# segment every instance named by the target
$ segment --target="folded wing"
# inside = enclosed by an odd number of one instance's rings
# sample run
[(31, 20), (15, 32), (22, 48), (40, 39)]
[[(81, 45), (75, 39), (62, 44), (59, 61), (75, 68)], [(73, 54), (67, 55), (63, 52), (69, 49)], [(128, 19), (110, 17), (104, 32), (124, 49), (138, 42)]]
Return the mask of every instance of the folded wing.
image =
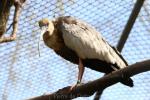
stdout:
[(119, 57), (120, 53), (111, 47), (103, 38), (100, 33), (96, 31), (93, 27), (86, 23), (80, 20), (76, 19), (72, 17), (64, 17), (62, 20), (60, 27), (63, 34), (63, 38), (66, 46), (76, 52), (80, 58), (85, 59), (100, 59), (98, 60), (104, 61), (108, 63), (115, 64), (118, 66), (116, 67), (122, 68), (126, 66), (126, 62), (125, 61), (122, 57), (123, 56)]

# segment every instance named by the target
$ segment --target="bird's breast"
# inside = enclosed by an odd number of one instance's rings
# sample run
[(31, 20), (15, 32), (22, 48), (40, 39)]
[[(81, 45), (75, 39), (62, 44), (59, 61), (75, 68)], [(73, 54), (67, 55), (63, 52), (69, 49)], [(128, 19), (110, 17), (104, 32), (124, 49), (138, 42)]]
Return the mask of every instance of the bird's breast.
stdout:
[(56, 51), (61, 49), (64, 45), (64, 44), (61, 39), (61, 38), (56, 35), (58, 34), (54, 34), (50, 36), (47, 31), (43, 36), (43, 38), (45, 45), (52, 49)]

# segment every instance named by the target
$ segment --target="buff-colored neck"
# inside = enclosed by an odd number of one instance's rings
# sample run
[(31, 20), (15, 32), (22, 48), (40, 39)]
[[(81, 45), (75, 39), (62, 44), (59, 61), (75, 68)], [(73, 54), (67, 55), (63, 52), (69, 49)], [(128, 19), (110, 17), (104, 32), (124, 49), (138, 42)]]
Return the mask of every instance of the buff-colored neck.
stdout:
[(43, 35), (43, 39), (45, 44), (52, 49), (56, 51), (60, 50), (64, 45), (64, 43), (61, 36), (59, 34), (57, 30), (56, 29), (52, 32), (54, 33), (50, 33), (50, 31), (48, 31)]

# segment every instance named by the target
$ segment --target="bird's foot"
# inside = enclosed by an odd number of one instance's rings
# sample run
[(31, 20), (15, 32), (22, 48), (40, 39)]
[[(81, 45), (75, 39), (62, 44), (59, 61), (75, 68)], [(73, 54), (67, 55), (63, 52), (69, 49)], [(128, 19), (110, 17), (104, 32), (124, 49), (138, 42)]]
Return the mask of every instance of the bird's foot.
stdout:
[(78, 83), (70, 87), (69, 92), (70, 92), (76, 88), (77, 87), (83, 84), (84, 83)]

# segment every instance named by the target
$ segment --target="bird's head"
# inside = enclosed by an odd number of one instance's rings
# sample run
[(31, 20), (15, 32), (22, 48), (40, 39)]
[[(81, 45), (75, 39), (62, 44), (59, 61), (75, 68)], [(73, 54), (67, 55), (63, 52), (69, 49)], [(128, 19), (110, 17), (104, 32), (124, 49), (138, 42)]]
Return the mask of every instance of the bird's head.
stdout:
[(53, 21), (46, 18), (43, 19), (38, 22), (39, 24), (39, 26), (41, 30), (40, 40), (39, 39), (38, 45), (39, 57), (40, 55), (40, 42), (42, 39), (43, 41), (43, 35), (45, 32), (49, 32), (48, 33), (50, 37), (52, 35), (54, 30), (54, 26)]
[(50, 36), (51, 35), (52, 35), (54, 30), (54, 26), (53, 21), (46, 18), (43, 19), (39, 21), (39, 26), (41, 30), (41, 38), (45, 32), (48, 32)]

